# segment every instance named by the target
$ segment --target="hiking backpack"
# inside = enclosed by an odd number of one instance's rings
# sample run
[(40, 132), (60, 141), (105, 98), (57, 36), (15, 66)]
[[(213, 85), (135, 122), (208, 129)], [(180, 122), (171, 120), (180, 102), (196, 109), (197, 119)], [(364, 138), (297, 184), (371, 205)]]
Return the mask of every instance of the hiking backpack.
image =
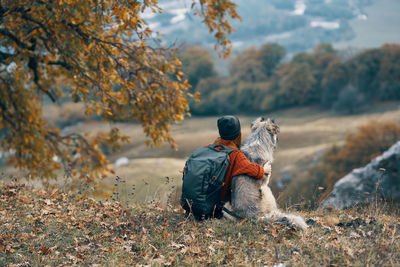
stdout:
[[(221, 192), (224, 182), (225, 174), (229, 165), (229, 154), (238, 149), (234, 149), (221, 144), (214, 144), (207, 147), (202, 147), (194, 151), (186, 162), (183, 174), (183, 180), (181, 202), (182, 207), (189, 213), (192, 212), (196, 218), (203, 218), (212, 215), (216, 208), (222, 206), (221, 199)], [(217, 147), (222, 147), (222, 150), (218, 150)]]

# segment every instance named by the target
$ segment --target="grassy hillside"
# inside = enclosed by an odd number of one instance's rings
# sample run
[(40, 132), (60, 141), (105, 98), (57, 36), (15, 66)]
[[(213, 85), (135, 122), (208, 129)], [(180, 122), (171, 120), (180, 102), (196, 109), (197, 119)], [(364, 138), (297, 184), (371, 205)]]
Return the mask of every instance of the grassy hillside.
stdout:
[[(114, 165), (114, 169), (123, 182), (116, 182), (116, 176), (108, 177), (104, 180), (109, 187), (117, 185), (117, 189), (122, 202), (147, 202), (153, 200), (160, 200), (164, 203), (170, 195), (170, 191), (175, 191), (181, 184), (181, 171), (184, 167), (185, 159), (198, 147), (211, 143), (218, 135), (216, 123), (218, 117), (196, 117), (194, 118), (186, 118), (183, 123), (172, 126), (172, 133), (178, 144), (178, 150), (171, 149), (169, 145), (165, 145), (161, 148), (147, 148), (144, 143), (146, 138), (140, 125), (127, 123), (118, 123), (113, 126), (96, 121), (81, 122), (71, 127), (65, 131), (94, 132), (107, 130), (112, 126), (119, 127), (123, 133), (131, 136), (131, 143), (123, 146), (122, 150), (108, 156), (113, 164), (119, 157), (128, 157), (129, 163), (120, 167)], [(316, 108), (301, 108), (285, 110), (271, 114), (259, 114), (268, 117), (275, 118), (280, 126), (281, 132), (279, 136), (279, 146), (276, 152), (276, 157), (273, 167), (272, 180), (282, 175), (282, 170), (298, 173), (308, 168), (317, 154), (324, 149), (334, 144), (340, 144), (347, 134), (356, 131), (357, 127), (371, 120), (390, 121), (400, 123), (400, 114), (399, 103), (384, 103), (386, 104), (372, 107), (368, 113), (350, 116), (337, 116), (331, 113), (323, 112)], [(239, 116), (242, 126), (243, 134), (246, 138), (250, 131), (250, 123), (257, 116)], [(10, 170), (3, 167), (3, 171), (10, 172)]]
[(224, 219), (201, 222), (197, 222), (190, 218), (185, 218), (179, 209), (163, 208), (156, 205), (136, 206), (125, 207), (117, 202), (99, 202), (81, 195), (65, 193), (56, 189), (44, 190), (36, 190), (20, 184), (13, 183), (6, 185), (0, 183), (0, 266), (131, 266), (135, 265), (164, 266), (216, 266), (223, 265), (246, 266), (344, 266), (399, 266), (400, 262), (399, 210), (375, 205), (358, 209), (350, 209), (345, 211), (313, 212), (300, 213), (308, 222), (310, 226), (306, 232), (298, 232), (288, 226), (251, 221), (233, 222)]
[[(126, 184), (121, 184), (120, 189), (129, 192), (134, 184), (137, 192), (133, 200), (141, 202), (145, 199), (157, 199), (160, 192), (164, 192), (172, 187), (178, 187), (181, 183), (181, 172), (186, 158), (197, 148), (213, 141), (217, 136), (216, 117), (205, 117), (203, 118), (188, 118), (181, 124), (173, 126), (173, 134), (179, 146), (177, 152), (165, 144), (161, 149), (155, 148), (149, 149), (144, 144), (145, 137), (138, 125), (126, 124), (117, 124), (125, 133), (132, 136), (132, 143), (123, 147), (122, 151), (110, 156), (113, 162), (118, 158), (123, 156), (130, 159), (129, 165), (115, 167), (116, 174), (126, 180)], [(330, 113), (322, 112), (315, 108), (307, 108), (286, 110), (278, 113), (263, 115), (275, 118), (280, 125), (279, 146), (276, 152), (276, 159), (273, 165), (273, 174), (272, 179), (276, 179), (281, 173), (283, 169), (295, 173), (308, 168), (316, 154), (320, 151), (335, 144), (340, 144), (347, 134), (356, 131), (358, 127), (372, 119), (376, 120), (396, 122), (400, 124), (400, 110), (397, 102), (371, 108), (371, 112), (366, 114), (349, 116), (336, 116)], [(248, 136), (250, 122), (256, 117), (239, 116), (241, 121), (244, 136)], [(80, 126), (78, 130), (97, 130), (105, 126), (97, 123), (88, 123)], [(106, 180), (109, 185), (114, 184), (115, 177), (111, 177)], [(144, 191), (148, 194), (146, 198)], [(164, 193), (162, 199), (166, 198)]]

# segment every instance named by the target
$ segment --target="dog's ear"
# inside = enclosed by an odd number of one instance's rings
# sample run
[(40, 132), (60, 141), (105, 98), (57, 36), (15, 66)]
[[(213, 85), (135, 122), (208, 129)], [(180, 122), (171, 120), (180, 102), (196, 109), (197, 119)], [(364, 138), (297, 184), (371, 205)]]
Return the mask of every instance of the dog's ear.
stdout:
[(272, 123), (274, 124), (271, 124), (270, 129), (273, 134), (278, 134), (280, 131), (279, 127), (276, 123)]
[(269, 124), (268, 127), (269, 131), (273, 134), (278, 134), (279, 132), (279, 127), (277, 123), (276, 123), (274, 119), (268, 119)]
[(250, 127), (252, 132), (258, 127), (258, 125), (257, 127), (258, 123), (264, 121), (264, 118), (262, 117), (260, 117), (256, 119), (251, 123)]

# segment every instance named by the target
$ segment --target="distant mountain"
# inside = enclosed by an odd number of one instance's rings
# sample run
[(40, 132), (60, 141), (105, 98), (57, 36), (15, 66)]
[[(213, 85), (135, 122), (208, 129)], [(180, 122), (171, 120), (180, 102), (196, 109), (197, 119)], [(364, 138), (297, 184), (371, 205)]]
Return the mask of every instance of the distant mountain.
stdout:
[[(238, 11), (242, 18), (242, 22), (232, 22), (236, 32), (230, 36), (235, 49), (241, 49), (253, 45), (260, 45), (267, 42), (277, 42), (286, 47), (289, 53), (293, 53), (310, 49), (320, 43), (344, 43), (356, 37), (356, 34), (351, 26), (351, 21), (368, 20), (368, 16), (365, 12), (366, 8), (373, 4), (378, 5), (378, 0), (248, 0), (237, 0)], [(209, 34), (205, 25), (201, 24), (201, 19), (191, 13), (191, 0), (159, 0), (160, 5), (163, 10), (161, 14), (147, 12), (143, 14), (145, 19), (154, 30), (164, 35), (161, 39), (169, 43), (174, 42), (179, 43), (183, 42), (200, 44), (206, 46), (213, 46), (215, 39)], [(383, 0), (387, 2), (391, 1), (396, 4), (396, 0)]]

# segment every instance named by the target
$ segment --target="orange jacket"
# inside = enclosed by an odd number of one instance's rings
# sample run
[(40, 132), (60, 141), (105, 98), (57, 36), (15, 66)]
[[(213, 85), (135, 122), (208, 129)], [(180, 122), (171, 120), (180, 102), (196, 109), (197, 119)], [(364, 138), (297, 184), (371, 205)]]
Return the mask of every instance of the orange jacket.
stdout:
[[(230, 163), (228, 167), (227, 171), (225, 175), (224, 185), (222, 189), (221, 196), (221, 201), (230, 201), (231, 197), (231, 187), (232, 177), (242, 174), (248, 175), (256, 179), (263, 179), (264, 171), (263, 167), (257, 164), (250, 162), (242, 151), (237, 150), (230, 153), (229, 156)], [(231, 140), (225, 140), (221, 139), (220, 141), (223, 145), (228, 146), (232, 148), (239, 149)]]

